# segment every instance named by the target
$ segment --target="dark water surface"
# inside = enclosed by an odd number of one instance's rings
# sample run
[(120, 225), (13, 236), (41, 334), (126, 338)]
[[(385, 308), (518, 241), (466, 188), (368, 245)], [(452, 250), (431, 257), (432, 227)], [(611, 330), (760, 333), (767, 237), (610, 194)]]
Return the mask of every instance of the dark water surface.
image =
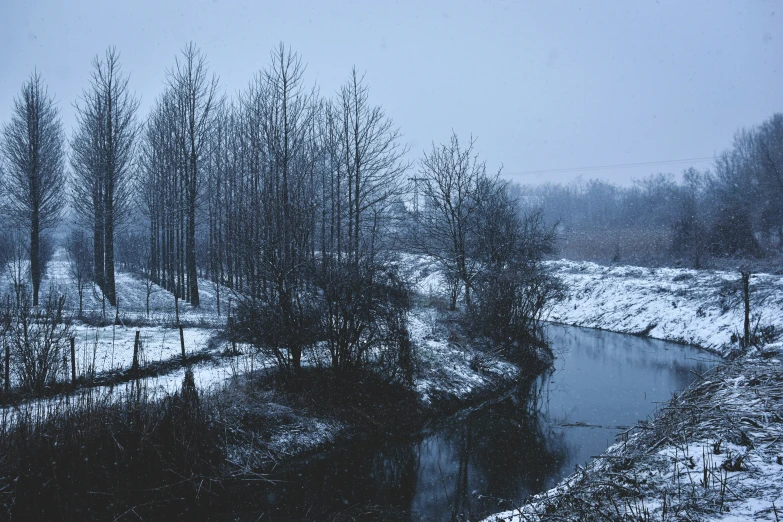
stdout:
[(546, 330), (557, 357), (554, 370), (528, 386), (520, 387), (493, 403), (452, 416), (411, 440), (357, 442), (301, 470), (280, 478), (285, 480), (260, 502), (265, 508), (238, 518), (242, 520), (321, 520), (343, 512), (343, 519), (430, 520), (478, 520), (490, 514), (512, 508), (508, 503), (499, 504), (498, 498), (520, 503), (528, 496), (548, 489), (615, 442), (615, 435), (654, 413), (659, 403), (669, 400), (673, 392), (681, 390), (720, 360), (716, 357), (694, 348), (627, 335), (550, 324)]

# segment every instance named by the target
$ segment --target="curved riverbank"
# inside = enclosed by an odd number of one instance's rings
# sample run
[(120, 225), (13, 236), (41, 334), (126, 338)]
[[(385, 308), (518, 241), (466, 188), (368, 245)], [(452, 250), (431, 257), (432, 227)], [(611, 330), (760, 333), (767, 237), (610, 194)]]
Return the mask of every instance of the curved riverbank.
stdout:
[[(570, 290), (569, 298), (553, 307), (549, 318), (557, 322), (666, 339), (696, 345), (732, 357), (659, 408), (651, 420), (632, 427), (623, 439), (554, 488), (510, 510), (487, 518), (492, 521), (603, 520), (766, 520), (778, 522), (783, 515), (783, 345), (779, 342), (742, 351), (733, 339), (742, 326), (742, 310), (739, 304), (738, 274), (726, 272), (601, 266), (591, 263), (561, 261), (549, 263)], [(751, 312), (756, 324), (782, 329), (783, 277), (761, 273), (751, 278)]]
[[(669, 268), (652, 268), (629, 266), (606, 266), (593, 263), (561, 260), (546, 263), (567, 287), (567, 298), (549, 308), (548, 320), (560, 323), (639, 335), (697, 346), (724, 355), (738, 348), (736, 337), (743, 327), (744, 313), (739, 272)], [(776, 328), (778, 332), (783, 331), (783, 276), (768, 274), (754, 274), (750, 281), (751, 326)]]
[(531, 499), (527, 504), (491, 517), (487, 521), (608, 520), (763, 520), (778, 521), (783, 516), (783, 367), (783, 344), (755, 350), (719, 366), (661, 408), (649, 423), (641, 423), (629, 430), (629, 436), (609, 448), (605, 453), (552, 489)]

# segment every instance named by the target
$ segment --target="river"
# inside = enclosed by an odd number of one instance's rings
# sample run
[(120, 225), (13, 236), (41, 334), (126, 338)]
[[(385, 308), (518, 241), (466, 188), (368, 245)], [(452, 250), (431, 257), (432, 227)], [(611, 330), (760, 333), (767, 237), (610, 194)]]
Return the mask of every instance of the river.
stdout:
[(483, 406), (466, 410), (439, 422), (414, 437), (403, 440), (372, 440), (353, 443), (298, 471), (279, 476), (280, 483), (244, 515), (230, 517), (235, 520), (319, 520), (344, 512), (344, 520), (478, 520), (492, 513), (512, 508), (531, 495), (550, 488), (611, 445), (620, 432), (651, 416), (658, 406), (720, 361), (718, 357), (692, 347), (616, 333), (549, 324), (546, 332), (557, 358), (554, 369), (531, 383), (520, 387)]

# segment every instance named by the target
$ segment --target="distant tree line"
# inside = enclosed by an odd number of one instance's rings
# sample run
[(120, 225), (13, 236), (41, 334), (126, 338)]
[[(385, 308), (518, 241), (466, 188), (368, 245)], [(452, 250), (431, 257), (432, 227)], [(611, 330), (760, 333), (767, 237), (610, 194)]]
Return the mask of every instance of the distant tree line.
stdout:
[(686, 169), (679, 181), (671, 174), (655, 174), (624, 187), (599, 180), (578, 181), (568, 184), (548, 184), (537, 186), (514, 186), (513, 191), (527, 205), (543, 209), (545, 222), (550, 225), (558, 223), (559, 237), (558, 245), (568, 257), (606, 261), (671, 263), (678, 262), (701, 268), (709, 258), (719, 263), (721, 259), (776, 257), (783, 251), (783, 114), (778, 113), (757, 126), (738, 131), (730, 148), (718, 154), (709, 170)]

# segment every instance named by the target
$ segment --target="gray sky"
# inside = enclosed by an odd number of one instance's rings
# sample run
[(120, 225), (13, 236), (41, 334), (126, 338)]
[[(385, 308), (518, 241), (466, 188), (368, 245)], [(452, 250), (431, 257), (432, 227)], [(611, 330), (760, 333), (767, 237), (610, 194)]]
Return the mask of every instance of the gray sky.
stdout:
[[(270, 50), (281, 40), (298, 52), (308, 66), (307, 79), (319, 85), (322, 95), (333, 94), (348, 77), (352, 65), (365, 72), (372, 101), (383, 106), (401, 129), (415, 159), (434, 142), (446, 141), (453, 128), (461, 137), (478, 136), (477, 149), (493, 171), (503, 164), (507, 177), (519, 182), (567, 181), (578, 177), (598, 177), (622, 183), (656, 172), (679, 172), (690, 163), (517, 175), (521, 172), (709, 157), (728, 146), (737, 127), (754, 125), (783, 109), (783, 2), (743, 1), (646, 1), (565, 2), (351, 1), (267, 2), (134, 0), (122, 2), (110, 0), (1, 0), (0, 13), (0, 123), (8, 122), (13, 98), (34, 67), (40, 71), (58, 101), (68, 133), (74, 123), (72, 103), (88, 84), (91, 58), (113, 44), (120, 50), (124, 70), (131, 74), (131, 87), (141, 96), (143, 116), (162, 89), (166, 71), (185, 42), (193, 40), (204, 50), (226, 93), (243, 89), (255, 72), (267, 66)], [(691, 162), (695, 167), (709, 167), (709, 159)]]

